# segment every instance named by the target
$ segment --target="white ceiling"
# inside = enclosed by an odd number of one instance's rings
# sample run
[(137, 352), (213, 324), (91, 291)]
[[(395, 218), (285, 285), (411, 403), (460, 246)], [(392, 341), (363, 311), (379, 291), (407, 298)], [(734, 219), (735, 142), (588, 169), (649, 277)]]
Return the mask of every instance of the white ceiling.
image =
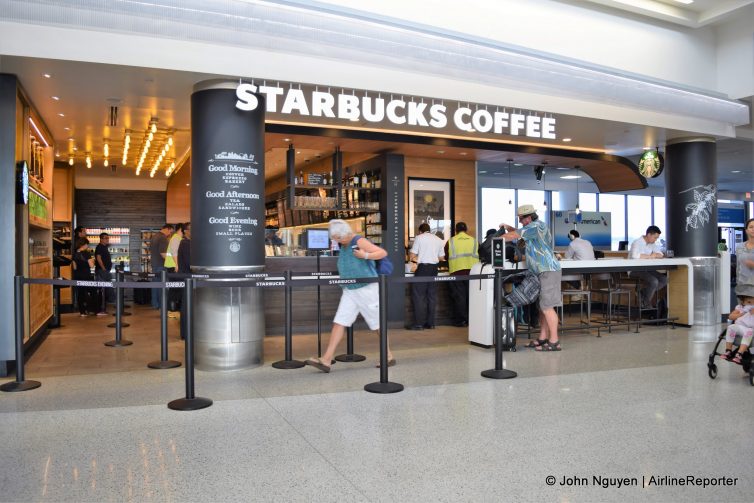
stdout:
[(693, 28), (697, 28), (708, 25), (713, 25), (735, 15), (737, 11), (754, 3), (754, 0), (695, 0), (687, 4), (672, 0), (586, 0), (589, 2), (642, 15), (648, 17), (665, 21)]
[[(135, 180), (134, 167), (143, 135), (151, 118), (158, 118), (160, 127), (173, 131), (174, 143), (167, 158), (182, 159), (190, 148), (190, 96), (195, 83), (209, 79), (231, 77), (199, 73), (69, 61), (3, 56), (0, 60), (0, 72), (16, 74), (53, 135), (60, 161), (66, 161), (69, 154), (73, 154), (77, 168), (77, 176), (85, 177), (89, 174), (102, 180), (111, 187), (119, 180)], [(624, 123), (557, 115), (559, 136), (573, 138), (571, 143), (558, 142), (556, 146), (583, 149), (592, 149), (622, 156), (639, 155), (644, 147), (664, 146), (667, 139), (688, 136), (689, 132), (663, 129)], [(751, 140), (720, 139), (718, 146), (721, 189), (741, 192), (754, 189), (754, 157)], [(125, 130), (133, 130), (129, 159), (125, 168), (120, 164)], [(284, 155), (284, 149), (269, 149), (266, 156), (269, 167), (278, 166)], [(296, 160), (303, 162), (306, 157), (312, 160), (330, 150), (326, 145), (324, 151), (305, 151)], [(107, 126), (111, 105), (118, 105), (118, 121), (116, 126)], [(110, 167), (103, 167), (103, 143), (109, 138)], [(154, 181), (156, 187), (163, 187), (165, 182), (165, 161)], [(91, 153), (93, 165), (91, 170), (83, 169), (85, 152)], [(145, 166), (139, 179), (148, 179), (149, 167)]]

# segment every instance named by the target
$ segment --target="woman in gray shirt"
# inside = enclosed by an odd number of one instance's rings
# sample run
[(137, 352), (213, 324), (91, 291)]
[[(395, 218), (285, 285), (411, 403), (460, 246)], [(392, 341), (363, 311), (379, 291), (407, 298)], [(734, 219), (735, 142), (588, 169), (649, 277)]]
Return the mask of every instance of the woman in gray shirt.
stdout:
[(742, 245), (736, 247), (736, 256), (737, 260), (736, 275), (736, 295), (747, 295), (754, 296), (754, 218), (747, 220), (745, 227), (745, 231), (747, 239)]

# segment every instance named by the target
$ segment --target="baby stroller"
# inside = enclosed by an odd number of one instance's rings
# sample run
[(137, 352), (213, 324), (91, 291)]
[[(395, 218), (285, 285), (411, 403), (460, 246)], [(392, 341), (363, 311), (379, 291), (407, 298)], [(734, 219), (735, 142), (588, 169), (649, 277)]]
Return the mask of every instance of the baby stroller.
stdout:
[[(711, 379), (716, 379), (718, 372), (717, 366), (714, 360), (716, 356), (719, 356), (723, 353), (718, 353), (718, 349), (721, 343), (725, 340), (725, 336), (727, 331), (727, 326), (720, 334), (717, 342), (712, 352), (709, 356), (709, 360), (707, 365), (708, 369), (708, 374)], [(741, 362), (744, 372), (749, 373), (749, 383), (754, 387), (754, 366), (752, 363), (752, 349), (750, 346), (749, 350), (743, 353)], [(740, 344), (740, 338), (737, 337), (733, 345), (733, 350), (737, 351)]]

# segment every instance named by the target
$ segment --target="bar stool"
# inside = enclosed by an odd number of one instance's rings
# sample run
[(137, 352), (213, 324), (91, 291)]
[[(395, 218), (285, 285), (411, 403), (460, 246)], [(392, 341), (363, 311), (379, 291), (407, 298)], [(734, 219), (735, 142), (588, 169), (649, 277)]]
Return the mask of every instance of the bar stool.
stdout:
[[(571, 288), (561, 289), (561, 300), (560, 319), (561, 325), (564, 325), (564, 313), (565, 307), (564, 300), (566, 296), (580, 296), (579, 300), (580, 312), (580, 323), (589, 326), (591, 321), (591, 311), (592, 293), (588, 279), (585, 286), (585, 277), (580, 274), (570, 274), (568, 275), (562, 275), (561, 283), (567, 283), (578, 282), (580, 286), (577, 288)], [(587, 305), (587, 319), (585, 323), (583, 319), (584, 303), (585, 298)]]
[(592, 288), (591, 292), (595, 295), (601, 295), (603, 299), (607, 298), (607, 309), (603, 311), (603, 317), (607, 319), (608, 332), (611, 332), (611, 328), (616, 304), (619, 305), (614, 300), (620, 301), (621, 296), (625, 296), (627, 300), (627, 305), (626, 318), (630, 331), (631, 295), (632, 291), (628, 288), (622, 285), (616, 273), (592, 274), (592, 281), (605, 281), (608, 286), (600, 288)]
[(653, 295), (653, 299), (656, 307), (644, 306), (641, 301), (641, 293), (643, 282), (641, 278), (633, 277), (629, 276), (621, 278), (621, 282), (632, 289), (636, 298), (637, 312), (638, 312), (637, 321), (641, 322), (642, 314), (649, 311), (653, 311), (655, 315), (655, 319), (659, 317), (659, 298), (660, 288), (657, 289)]

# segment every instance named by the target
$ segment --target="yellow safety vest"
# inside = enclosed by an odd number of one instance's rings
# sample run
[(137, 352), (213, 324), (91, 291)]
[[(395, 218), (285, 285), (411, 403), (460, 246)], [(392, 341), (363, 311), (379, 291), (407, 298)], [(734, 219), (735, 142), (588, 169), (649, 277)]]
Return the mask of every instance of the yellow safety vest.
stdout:
[[(170, 239), (164, 263), (165, 268), (177, 268), (177, 250), (181, 240), (183, 238), (177, 234), (174, 234)], [(175, 255), (173, 254), (175, 249)], [(176, 241), (174, 245), (174, 240)]]
[(449, 271), (451, 274), (457, 271), (471, 269), (472, 266), (479, 261), (477, 243), (476, 239), (463, 232), (461, 232), (449, 239), (449, 255), (448, 259), (449, 265)]

